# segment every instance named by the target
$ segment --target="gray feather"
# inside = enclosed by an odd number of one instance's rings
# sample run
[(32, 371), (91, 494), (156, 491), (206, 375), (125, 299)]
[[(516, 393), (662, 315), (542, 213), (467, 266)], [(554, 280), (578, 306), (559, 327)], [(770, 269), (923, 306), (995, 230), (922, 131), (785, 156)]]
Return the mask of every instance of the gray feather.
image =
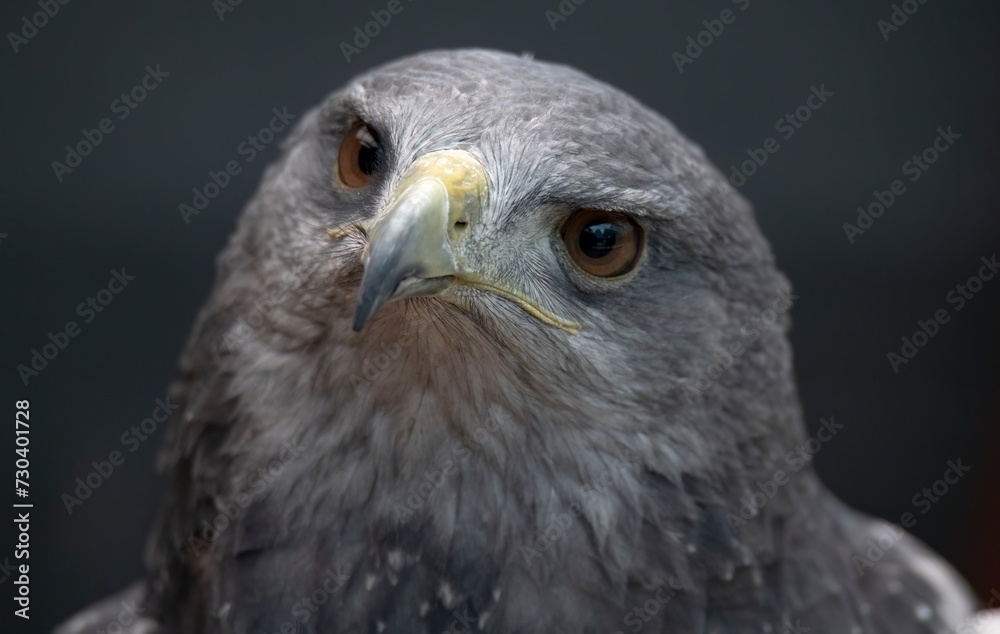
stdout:
[[(811, 632), (920, 633), (949, 632), (974, 609), (965, 584), (915, 540), (905, 538), (862, 577), (852, 562), (877, 525), (833, 500), (807, 465), (736, 531), (731, 520), (747, 494), (785, 465), (785, 452), (804, 441), (802, 417), (794, 384), (786, 312), (758, 321), (788, 289), (748, 204), (672, 124), (626, 95), (571, 69), (488, 50), (423, 53), (372, 71), (339, 90), (301, 121), (246, 210), (219, 263), (215, 287), (194, 328), (171, 396), (183, 403), (162, 456), (172, 486), (149, 546), (147, 592), (163, 632), (626, 632)], [(350, 330), (365, 238), (326, 239), (326, 229), (347, 227), (382, 210), (413, 159), (440, 149), (464, 149), (477, 157), (488, 172), (491, 194), (471, 236), (484, 262), (552, 310), (584, 326), (577, 336), (550, 328), (502, 297), (472, 289), (456, 290), (452, 301), (417, 297), (384, 306), (361, 334)], [(577, 207), (633, 213), (649, 234), (644, 258), (636, 275), (605, 285), (579, 275), (558, 245), (558, 220)], [(331, 182), (339, 140), (357, 117), (379, 130), (387, 149), (381, 178), (368, 190), (347, 191)], [(740, 342), (745, 348), (706, 390), (700, 388), (703, 372)]]

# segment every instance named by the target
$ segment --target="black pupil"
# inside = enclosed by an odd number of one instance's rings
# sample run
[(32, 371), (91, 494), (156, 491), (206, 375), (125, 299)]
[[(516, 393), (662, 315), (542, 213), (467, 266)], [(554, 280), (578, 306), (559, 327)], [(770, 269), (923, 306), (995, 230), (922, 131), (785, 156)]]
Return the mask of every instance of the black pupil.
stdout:
[(579, 242), (581, 250), (586, 256), (592, 259), (599, 259), (606, 256), (612, 252), (616, 245), (620, 230), (617, 226), (609, 222), (595, 222), (585, 227), (580, 235)]
[(367, 175), (371, 175), (377, 171), (383, 155), (382, 147), (378, 140), (365, 127), (357, 132), (361, 144), (358, 155), (358, 166), (361, 172)]

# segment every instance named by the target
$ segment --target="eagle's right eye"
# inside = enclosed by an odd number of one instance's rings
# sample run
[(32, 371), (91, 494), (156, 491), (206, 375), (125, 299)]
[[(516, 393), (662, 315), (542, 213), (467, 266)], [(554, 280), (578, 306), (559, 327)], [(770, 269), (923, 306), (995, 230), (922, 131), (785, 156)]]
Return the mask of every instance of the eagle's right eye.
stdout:
[(644, 242), (642, 229), (632, 218), (620, 213), (601, 210), (587, 209), (575, 212), (565, 223), (562, 230), (562, 236), (569, 256), (579, 269), (592, 276), (603, 278), (619, 277), (632, 271), (638, 263), (642, 252)]
[(358, 122), (351, 127), (341, 143), (338, 156), (338, 172), (341, 182), (349, 188), (359, 188), (367, 186), (383, 165), (385, 152), (378, 134), (368, 123)]

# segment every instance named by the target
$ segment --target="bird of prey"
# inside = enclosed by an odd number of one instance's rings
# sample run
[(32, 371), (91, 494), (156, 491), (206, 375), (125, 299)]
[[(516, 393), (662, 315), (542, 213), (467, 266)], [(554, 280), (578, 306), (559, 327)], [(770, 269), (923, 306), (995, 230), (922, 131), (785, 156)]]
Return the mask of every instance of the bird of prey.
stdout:
[(912, 634), (956, 632), (977, 608), (968, 587), (947, 564), (902, 530), (851, 511), (822, 486), (801, 449), (807, 443), (787, 335), (790, 291), (745, 199), (672, 124), (631, 97), (574, 69), (484, 49), (421, 53), (363, 74), (299, 120), (219, 258), (215, 286), (196, 322), (170, 395), (182, 404), (170, 427), (162, 460), (170, 486), (149, 542), (146, 579), (64, 624), (60, 632), (265, 633), (747, 633)]

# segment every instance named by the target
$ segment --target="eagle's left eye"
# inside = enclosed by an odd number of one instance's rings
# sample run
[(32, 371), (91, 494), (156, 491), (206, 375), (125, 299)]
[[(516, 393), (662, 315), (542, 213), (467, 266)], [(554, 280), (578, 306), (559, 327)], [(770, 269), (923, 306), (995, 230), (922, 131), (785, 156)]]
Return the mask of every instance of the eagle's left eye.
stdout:
[(347, 186), (353, 188), (359, 188), (367, 186), (383, 165), (385, 152), (378, 134), (373, 127), (362, 121), (352, 126), (341, 143), (338, 155), (338, 173), (341, 181)]
[(644, 241), (641, 227), (630, 217), (620, 213), (602, 210), (579, 210), (572, 215), (563, 226), (562, 235), (566, 248), (573, 262), (584, 272), (597, 277), (608, 278), (624, 275), (631, 271), (639, 261)]

